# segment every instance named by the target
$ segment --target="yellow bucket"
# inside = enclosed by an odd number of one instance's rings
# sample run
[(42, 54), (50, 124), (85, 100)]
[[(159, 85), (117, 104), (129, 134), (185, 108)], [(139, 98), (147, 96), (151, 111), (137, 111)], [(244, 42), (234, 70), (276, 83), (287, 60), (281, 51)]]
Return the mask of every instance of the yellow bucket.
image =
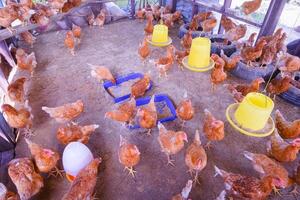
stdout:
[(157, 43), (167, 43), (169, 38), (168, 35), (168, 27), (164, 25), (160, 24), (156, 25), (155, 24), (152, 36), (152, 42)]
[(208, 66), (209, 66), (210, 62), (211, 43), (211, 41), (209, 38), (199, 37), (194, 39), (193, 38), (190, 53), (188, 59), (188, 65), (193, 67), (196, 68), (204, 68)]
[(239, 125), (245, 128), (255, 131), (263, 129), (268, 121), (272, 111), (274, 107), (274, 104), (272, 100), (268, 97), (260, 93), (249, 93), (243, 100), (239, 105), (234, 115)]

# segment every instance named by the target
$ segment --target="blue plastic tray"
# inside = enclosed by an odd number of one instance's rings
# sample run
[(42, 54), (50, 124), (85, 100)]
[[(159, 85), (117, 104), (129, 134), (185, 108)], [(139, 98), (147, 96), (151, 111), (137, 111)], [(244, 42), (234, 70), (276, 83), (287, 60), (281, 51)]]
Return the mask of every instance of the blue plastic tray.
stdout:
[[(154, 100), (156, 104), (156, 106), (157, 111), (158, 115), (163, 113), (163, 112), (166, 106), (169, 110), (169, 113), (172, 115), (162, 118), (158, 119), (158, 121), (162, 123), (172, 121), (176, 119), (177, 118), (176, 114), (176, 110), (172, 102), (168, 96), (164, 94), (157, 94), (159, 95), (155, 95), (155, 99)], [(146, 97), (144, 98), (140, 98), (136, 100), (136, 105), (137, 107), (145, 105), (149, 103), (151, 99), (151, 97)], [(127, 127), (130, 129), (134, 129), (141, 128), (138, 123), (137, 125), (128, 125)], [(165, 104), (161, 105), (157, 105), (157, 103), (159, 103), (162, 102)]]
[[(118, 97), (114, 97), (108, 90), (110, 88), (115, 86), (120, 87), (122, 87), (122, 83), (124, 83), (130, 80), (137, 79), (137, 81), (145, 76), (143, 74), (139, 73), (131, 73), (129, 74), (117, 77), (116, 79), (116, 83), (115, 84), (110, 81), (105, 81), (103, 84), (104, 89), (106, 90), (108, 94), (114, 98), (114, 102), (117, 103), (124, 101), (130, 98), (131, 94), (127, 94), (123, 96)], [(152, 81), (150, 81), (150, 85), (146, 92), (150, 90), (151, 90), (153, 83), (152, 85)]]

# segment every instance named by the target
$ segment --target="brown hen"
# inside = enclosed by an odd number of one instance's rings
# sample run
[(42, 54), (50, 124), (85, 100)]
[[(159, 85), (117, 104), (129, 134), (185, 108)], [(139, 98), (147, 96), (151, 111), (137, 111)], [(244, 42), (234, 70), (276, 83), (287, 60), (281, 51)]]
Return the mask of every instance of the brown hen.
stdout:
[(34, 68), (36, 68), (37, 64), (35, 54), (33, 51), (31, 54), (27, 54), (24, 50), (19, 48), (16, 52), (16, 56), (17, 64), (19, 69), (29, 71), (31, 74), (32, 77), (33, 73)]
[(25, 92), (24, 85), (26, 81), (26, 79), (25, 77), (21, 77), (10, 84), (9, 85), (7, 89), (8, 97), (9, 95), (10, 100), (14, 101), (16, 103), (24, 103), (25, 101)]
[(81, 33), (81, 27), (78, 26), (74, 24), (72, 24), (72, 31), (74, 36), (78, 43), (79, 44), (80, 43)]
[(223, 82), (227, 79), (227, 75), (225, 71), (224, 72), (225, 61), (220, 57), (216, 54), (212, 54), (211, 59), (213, 59), (215, 63), (215, 65), (211, 72), (211, 76), (212, 90), (214, 91), (217, 84), (221, 84)]
[(25, 128), (30, 129), (32, 126), (32, 116), (30, 112), (27, 108), (22, 108), (18, 110), (8, 104), (3, 104), (1, 108), (2, 108), (2, 110), (5, 114), (7, 117), (7, 121), (10, 126), (14, 128)]
[(75, 56), (75, 39), (74, 35), (72, 31), (67, 31), (66, 36), (64, 42), (65, 46), (70, 50), (71, 54), (71, 55)]
[(241, 8), (242, 6), (242, 10), (245, 15), (248, 15), (254, 12), (260, 8), (262, 1), (263, 0), (253, 0), (249, 1), (245, 1), (242, 5)]
[(131, 97), (135, 98), (135, 99), (143, 96), (148, 89), (149, 89), (151, 80), (149, 74), (145, 74), (143, 78), (134, 83), (131, 87)]
[(174, 132), (176, 131), (167, 130), (162, 123), (159, 122), (158, 125), (159, 133), (158, 140), (162, 150), (167, 156), (168, 160), (168, 164), (172, 165), (174, 166), (173, 162), (170, 158), (171, 155), (175, 155), (176, 154), (183, 149), (184, 145), (184, 141), (188, 142), (186, 133), (182, 131)]
[(99, 125), (95, 124), (83, 126), (80, 126), (76, 124), (72, 124), (70, 125), (68, 124), (67, 126), (61, 127), (57, 130), (56, 137), (59, 142), (64, 145), (67, 145), (68, 143), (76, 141), (81, 143), (86, 144), (88, 143), (91, 135), (98, 127), (99, 129)]
[(149, 104), (146, 105), (138, 109), (137, 114), (138, 121), (140, 126), (143, 128), (148, 129), (148, 130), (147, 134), (150, 135), (151, 131), (152, 128), (156, 127), (157, 122), (158, 118), (157, 113), (155, 102), (155, 96), (153, 95), (149, 103)]
[(207, 33), (212, 32), (215, 27), (216, 27), (217, 23), (217, 19), (214, 17), (210, 18), (205, 20), (206, 21), (201, 22), (201, 25), (203, 29), (203, 32)]
[(147, 23), (145, 28), (144, 29), (145, 35), (151, 35), (153, 32), (154, 27), (153, 24), (153, 17), (147, 17)]
[(49, 149), (43, 148), (39, 145), (27, 139), (26, 140), (27, 145), (28, 143), (28, 148), (29, 148), (35, 162), (36, 167), (38, 168), (39, 172), (45, 173), (49, 173), (50, 172), (54, 169), (58, 172), (59, 172), (57, 166), (56, 168), (57, 163), (60, 158), (60, 157), (59, 153), (53, 150)]
[(221, 20), (221, 22), (220, 22), (222, 26), (225, 30), (225, 32), (227, 32), (232, 29), (236, 27), (237, 25), (230, 19), (226, 16), (224, 15), (222, 15)]
[(232, 85), (234, 88), (244, 96), (245, 96), (250, 93), (253, 92), (259, 92), (260, 88), (260, 85), (265, 82), (263, 78), (258, 78), (254, 79), (250, 84), (236, 84)]
[(136, 111), (136, 102), (134, 98), (131, 98), (130, 101), (128, 101), (120, 105), (116, 110), (107, 112), (105, 114), (105, 118), (108, 118), (119, 122), (132, 124)]
[(194, 181), (197, 182), (198, 182), (198, 173), (204, 169), (206, 167), (207, 163), (207, 155), (201, 143), (199, 132), (200, 131), (196, 130), (195, 137), (193, 143), (187, 148), (185, 158), (185, 162), (189, 169), (189, 171), (191, 174), (191, 176), (194, 171), (195, 173)]
[(139, 18), (140, 23), (141, 21), (142, 23), (145, 18), (145, 14), (146, 14), (144, 9), (140, 8), (136, 11), (136, 16), (138, 20)]
[(257, 44), (253, 47), (245, 47), (241, 50), (241, 54), (242, 58), (247, 64), (248, 66), (252, 66), (251, 62), (256, 60), (257, 59), (261, 57), (263, 50), (264, 46), (268, 43), (264, 40), (261, 40), (257, 42)]
[(274, 160), (263, 154), (256, 154), (246, 151), (243, 152), (244, 156), (251, 161), (254, 169), (262, 175), (262, 177), (269, 176), (273, 176), (271, 177), (278, 178), (281, 182), (281, 186), (283, 186), (283, 188), (290, 186), (292, 182), (289, 177), (288, 172), (282, 165)]
[(214, 14), (210, 11), (206, 12), (201, 12), (196, 15), (195, 16), (199, 22), (202, 22), (206, 20), (212, 16)]
[(76, 177), (67, 193), (66, 193), (62, 199), (63, 200), (73, 200), (78, 199), (76, 200), (84, 199), (88, 200), (89, 199), (93, 199), (94, 191), (95, 186), (96, 186), (98, 171), (99, 164), (100, 164), (102, 160), (101, 158), (97, 158), (93, 160), (87, 165), (87, 166), (80, 171)]
[(298, 119), (292, 122), (286, 120), (279, 110), (276, 110), (275, 115), (275, 121), (278, 132), (282, 138), (287, 139), (294, 139), (299, 137), (300, 135), (300, 119)]
[(271, 140), (268, 144), (267, 147), (269, 154), (277, 160), (281, 162), (291, 162), (297, 159), (297, 155), (300, 149), (300, 139), (298, 138), (294, 140), (291, 144), (283, 140), (278, 133), (277, 130), (275, 130), (273, 136), (272, 134)]
[(64, 104), (64, 105), (57, 107), (49, 108), (51, 107), (42, 107), (42, 110), (49, 114), (50, 117), (55, 119), (58, 123), (64, 123), (68, 122), (72, 120), (78, 116), (82, 113), (84, 109), (84, 105), (82, 101), (83, 100), (77, 100), (76, 102)]
[(248, 26), (240, 24), (242, 25), (237, 25), (237, 26), (231, 29), (225, 33), (225, 37), (230, 41), (236, 41), (244, 37), (247, 31), (247, 27)]
[(110, 70), (106, 67), (104, 66), (100, 66), (96, 65), (88, 64), (91, 68), (91, 76), (95, 78), (99, 81), (102, 82), (106, 80), (110, 81), (115, 84), (116, 82), (116, 81)]
[(98, 26), (102, 28), (104, 26), (106, 18), (106, 10), (102, 9), (98, 15), (96, 17), (93, 24), (94, 26)]
[(155, 60), (155, 65), (158, 69), (159, 73), (159, 77), (162, 77), (163, 74), (166, 78), (167, 76), (167, 71), (169, 71), (174, 63), (175, 57), (175, 47), (173, 45), (169, 45), (167, 48), (166, 56), (159, 58), (156, 62)]
[(35, 171), (34, 165), (31, 159), (27, 158), (19, 158), (13, 160), (9, 162), (8, 173), (12, 181), (16, 187), (21, 200), (25, 200), (29, 199), (40, 191), (40, 189), (44, 186), (43, 182), (43, 178), (36, 172)]
[(183, 37), (181, 41), (181, 45), (186, 49), (190, 49), (191, 47), (193, 38), (192, 37), (192, 32), (190, 29)]
[(215, 166), (215, 170), (217, 175), (219, 175), (223, 178), (226, 188), (226, 190), (232, 194), (234, 198), (232, 199), (237, 199), (266, 200), (269, 195), (271, 194), (272, 190), (275, 186), (278, 187), (282, 187), (281, 182), (281, 181), (276, 178), (274, 178), (270, 176), (265, 177), (261, 179), (258, 179), (254, 177), (241, 175), (240, 174), (236, 174), (224, 171)]
[(184, 100), (180, 102), (178, 106), (177, 105), (176, 113), (178, 117), (182, 120), (182, 126), (183, 126), (185, 122), (191, 120), (194, 116), (194, 112), (195, 114), (194, 108), (192, 104), (191, 99), (188, 98), (187, 93), (186, 91), (184, 94)]
[(232, 55), (232, 57), (229, 57), (225, 55), (223, 50), (222, 49), (220, 55), (223, 60), (225, 61), (225, 66), (223, 67), (227, 70), (231, 70), (235, 68), (237, 64), (241, 59), (241, 55), (239, 54)]
[(270, 94), (274, 95), (274, 99), (275, 97), (275, 96), (287, 91), (290, 88), (291, 84), (290, 85), (291, 80), (292, 80), (290, 76), (284, 76), (286, 77), (282, 77), (279, 79), (273, 79), (269, 84), (267, 87), (267, 92)]
[(143, 65), (144, 63), (145, 65), (146, 59), (150, 54), (151, 53), (147, 40), (146, 36), (143, 40), (143, 42), (139, 44), (139, 47), (138, 52), (142, 61), (143, 61)]
[(300, 69), (300, 59), (299, 57), (288, 54), (288, 55), (285, 61), (285, 65), (284, 66), (279, 68), (281, 71), (286, 72), (292, 72), (299, 71)]
[(26, 43), (32, 46), (30, 47), (33, 47), (34, 42), (35, 44), (36, 39), (37, 38), (33, 36), (29, 31), (27, 31), (20, 33), (21, 38), (26, 42), (24, 43)]
[(223, 140), (225, 135), (224, 132), (224, 122), (220, 120), (218, 120), (212, 115), (208, 109), (206, 109), (204, 110), (205, 116), (203, 126), (203, 131), (205, 135), (208, 140), (208, 142), (206, 145), (209, 149), (211, 141), (219, 141)]
[(126, 167), (124, 168), (127, 169), (132, 176), (134, 177), (134, 173), (136, 173), (136, 171), (132, 168), (135, 166), (139, 163), (140, 159), (140, 154), (141, 154), (137, 146), (133, 144), (128, 143), (128, 141), (120, 135), (120, 146), (118, 156), (119, 154), (119, 162)]

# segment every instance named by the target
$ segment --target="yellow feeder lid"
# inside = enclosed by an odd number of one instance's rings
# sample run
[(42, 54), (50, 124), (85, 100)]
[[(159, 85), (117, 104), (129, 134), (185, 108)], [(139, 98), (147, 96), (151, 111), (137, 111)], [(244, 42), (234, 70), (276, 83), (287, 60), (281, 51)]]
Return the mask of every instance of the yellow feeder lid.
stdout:
[(275, 128), (275, 124), (273, 119), (271, 118), (273, 117), (269, 117), (266, 124), (264, 128), (261, 129), (256, 131), (249, 129), (247, 129), (238, 124), (237, 120), (235, 118), (235, 113), (238, 107), (239, 107), (239, 103), (235, 103), (230, 105), (229, 105), (226, 110), (226, 117), (231, 126), (241, 133), (247, 135), (247, 136), (258, 137), (266, 137), (270, 135), (274, 132)]
[(210, 62), (208, 66), (207, 67), (203, 67), (199, 68), (199, 67), (190, 66), (188, 63), (188, 56), (186, 56), (182, 61), (183, 66), (188, 69), (192, 71), (199, 72), (203, 72), (211, 70), (213, 67), (214, 69), (215, 63), (213, 59), (210, 59)]

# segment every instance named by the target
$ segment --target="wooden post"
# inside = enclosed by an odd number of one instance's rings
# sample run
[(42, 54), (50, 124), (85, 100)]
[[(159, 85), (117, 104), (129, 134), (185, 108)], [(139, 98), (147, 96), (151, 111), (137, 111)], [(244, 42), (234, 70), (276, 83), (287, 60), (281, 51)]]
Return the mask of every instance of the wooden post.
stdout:
[(130, 0), (130, 7), (131, 5), (130, 11), (130, 15), (133, 20), (135, 17), (135, 0)]
[(198, 13), (199, 11), (199, 7), (197, 3), (196, 4), (195, 0), (193, 0), (193, 4), (192, 17)]
[(284, 7), (287, 1), (288, 0), (272, 0), (270, 4), (269, 8), (265, 17), (260, 31), (258, 37), (259, 39), (261, 36), (272, 35), (275, 30), (278, 23)]
[[(222, 8), (222, 12), (221, 16), (223, 16), (227, 9), (230, 8), (232, 1), (233, 0), (225, 0), (224, 3), (223, 7)], [(222, 34), (224, 31), (224, 29), (221, 25), (220, 23), (219, 27), (218, 34)]]
[(177, 0), (172, 0), (172, 12), (175, 12), (176, 10)]

